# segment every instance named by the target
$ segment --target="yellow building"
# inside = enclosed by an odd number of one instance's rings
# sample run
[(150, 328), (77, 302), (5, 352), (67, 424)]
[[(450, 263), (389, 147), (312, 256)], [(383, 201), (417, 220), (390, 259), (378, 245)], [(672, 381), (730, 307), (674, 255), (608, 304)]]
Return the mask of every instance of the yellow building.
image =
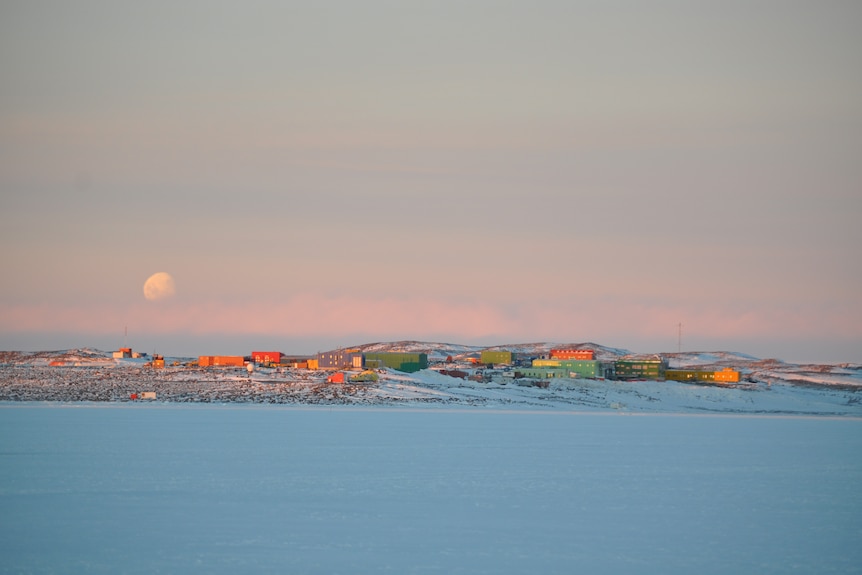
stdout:
[(532, 359), (532, 367), (536, 368), (539, 367), (561, 367), (561, 360), (557, 359)]

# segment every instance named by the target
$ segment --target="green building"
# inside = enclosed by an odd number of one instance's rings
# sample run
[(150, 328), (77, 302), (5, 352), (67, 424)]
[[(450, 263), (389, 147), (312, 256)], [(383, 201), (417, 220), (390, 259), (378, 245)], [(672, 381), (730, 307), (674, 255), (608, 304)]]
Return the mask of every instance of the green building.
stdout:
[(532, 363), (533, 368), (546, 368), (560, 369), (566, 372), (566, 377), (575, 378), (602, 378), (606, 377), (605, 369), (602, 363), (597, 360), (570, 360), (548, 359), (535, 359)]
[(516, 372), (516, 377), (520, 377), (534, 379), (544, 379), (563, 378), (568, 377), (568, 371), (564, 369), (553, 367), (532, 367), (528, 368), (518, 368)]
[(615, 375), (616, 379), (634, 379), (657, 380), (665, 378), (665, 373), (668, 367), (668, 362), (660, 357), (656, 356), (647, 358), (627, 358), (615, 360)]
[(411, 373), (428, 368), (428, 361), (427, 354), (423, 353), (391, 352), (379, 352), (375, 353), (365, 353), (365, 364), (367, 368), (386, 367), (404, 372)]
[(513, 363), (513, 355), (511, 351), (498, 351), (485, 350), (481, 352), (480, 363), (487, 365), (495, 365), (499, 364), (510, 365)]
[(598, 360), (560, 360), (561, 368), (569, 371), (569, 377), (584, 378), (599, 378), (604, 377), (602, 366)]

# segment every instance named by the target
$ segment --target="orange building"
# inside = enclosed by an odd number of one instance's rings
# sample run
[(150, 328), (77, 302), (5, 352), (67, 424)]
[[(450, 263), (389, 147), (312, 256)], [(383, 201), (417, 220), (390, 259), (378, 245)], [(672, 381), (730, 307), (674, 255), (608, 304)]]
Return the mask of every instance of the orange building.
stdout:
[(740, 380), (740, 372), (729, 368), (725, 368), (720, 371), (716, 371), (714, 374), (714, 379), (716, 382), (731, 383), (738, 383)]

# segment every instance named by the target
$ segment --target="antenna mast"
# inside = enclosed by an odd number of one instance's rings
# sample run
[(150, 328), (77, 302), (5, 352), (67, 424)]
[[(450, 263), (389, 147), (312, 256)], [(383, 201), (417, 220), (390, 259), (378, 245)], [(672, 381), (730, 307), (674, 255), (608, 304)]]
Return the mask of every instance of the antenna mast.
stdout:
[(682, 322), (678, 323), (678, 353), (681, 353), (681, 340), (682, 326)]

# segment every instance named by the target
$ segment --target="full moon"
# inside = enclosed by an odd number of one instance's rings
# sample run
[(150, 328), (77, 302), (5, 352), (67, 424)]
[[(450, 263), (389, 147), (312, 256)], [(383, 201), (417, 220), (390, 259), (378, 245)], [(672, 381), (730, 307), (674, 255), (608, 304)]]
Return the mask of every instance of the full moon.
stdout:
[(165, 272), (159, 272), (150, 276), (146, 281), (143, 287), (144, 296), (148, 300), (152, 301), (166, 299), (172, 297), (175, 293), (175, 287), (174, 280), (171, 275)]

